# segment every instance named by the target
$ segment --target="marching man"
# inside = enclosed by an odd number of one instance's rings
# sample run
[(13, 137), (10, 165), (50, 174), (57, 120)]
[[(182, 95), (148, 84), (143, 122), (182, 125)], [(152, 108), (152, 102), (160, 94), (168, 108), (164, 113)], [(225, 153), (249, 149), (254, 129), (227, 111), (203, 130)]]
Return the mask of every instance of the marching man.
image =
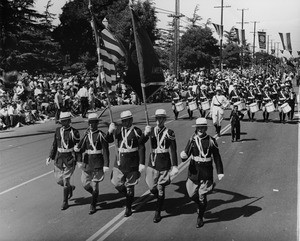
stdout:
[(190, 160), (188, 171), (188, 178), (186, 184), (187, 191), (189, 196), (197, 205), (197, 212), (198, 214), (196, 226), (198, 229), (204, 225), (203, 218), (207, 205), (207, 194), (212, 190), (214, 185), (213, 180), (213, 166), (212, 161), (214, 161), (219, 181), (224, 177), (223, 170), (223, 166), (217, 143), (215, 139), (206, 133), (208, 128), (207, 121), (205, 118), (197, 118), (196, 125), (192, 126), (196, 128), (195, 132), (189, 140), (185, 149), (185, 150), (180, 153), (180, 156), (183, 162), (187, 161), (187, 159), (191, 159)]
[[(76, 152), (82, 153), (82, 160), (77, 162), (78, 166), (82, 171), (81, 179), (84, 189), (92, 195), (92, 200), (89, 213), (92, 214), (96, 212), (96, 206), (99, 193), (99, 183), (104, 180), (104, 175), (109, 169), (109, 142), (113, 142), (113, 140), (108, 140), (106, 134), (99, 130), (98, 127), (99, 119), (97, 113), (90, 113), (88, 116), (88, 120), (89, 128), (83, 138), (80, 142), (77, 147), (74, 148)], [(110, 127), (109, 132), (113, 131)]]
[(75, 157), (74, 146), (80, 141), (80, 136), (78, 130), (72, 127), (71, 126), (71, 113), (67, 112), (60, 112), (60, 122), (62, 126), (57, 128), (55, 132), (54, 139), (50, 153), (49, 157), (46, 161), (46, 165), (49, 165), (52, 160), (54, 160), (54, 174), (58, 184), (63, 187), (63, 203), (61, 209), (62, 210), (68, 209), (68, 200), (72, 197), (75, 186), (70, 185), (70, 179), (73, 174), (75, 167), (76, 162)]
[(163, 109), (157, 109), (155, 113), (156, 122), (156, 126), (153, 131), (150, 139), (153, 150), (152, 149), (153, 153), (150, 154), (150, 158), (146, 172), (146, 182), (151, 192), (152, 193), (157, 196), (157, 206), (154, 217), (153, 222), (156, 223), (160, 222), (161, 218), (161, 212), (163, 205), (165, 197), (165, 187), (171, 183), (171, 176), (177, 175), (178, 171), (177, 151), (175, 135), (174, 131), (165, 127), (166, 115), (166, 111)]
[(221, 124), (224, 114), (224, 110), (228, 102), (227, 98), (222, 94), (222, 91), (220, 86), (217, 86), (216, 89), (216, 94), (217, 95), (213, 96), (211, 106), (212, 113), (212, 117), (213, 123), (216, 129), (216, 133), (220, 136)]
[(122, 122), (121, 126), (116, 127), (114, 123), (110, 124), (110, 129), (114, 131), (114, 136), (117, 141), (118, 153), (113, 169), (111, 181), (117, 190), (121, 193), (125, 195), (126, 199), (126, 208), (124, 216), (127, 217), (131, 216), (132, 212), (132, 204), (134, 200), (134, 187), (138, 184), (141, 173), (145, 168), (145, 143), (148, 139), (148, 135), (150, 135), (151, 131), (151, 126), (146, 126), (144, 134), (137, 126), (133, 126), (133, 117), (131, 112), (128, 110), (121, 112), (120, 118)]

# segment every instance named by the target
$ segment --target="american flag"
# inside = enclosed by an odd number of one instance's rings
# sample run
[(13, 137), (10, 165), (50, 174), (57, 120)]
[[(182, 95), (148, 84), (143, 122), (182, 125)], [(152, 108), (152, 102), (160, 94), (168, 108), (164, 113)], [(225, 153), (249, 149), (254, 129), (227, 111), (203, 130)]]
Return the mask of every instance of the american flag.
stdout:
[(111, 86), (112, 85), (116, 84), (116, 69), (115, 65), (118, 61), (120, 59), (125, 56), (125, 52), (123, 51), (121, 43), (117, 40), (117, 39), (108, 29), (104, 28), (100, 33), (101, 41), (100, 55), (103, 62), (103, 69), (105, 76), (107, 84), (108, 82)]

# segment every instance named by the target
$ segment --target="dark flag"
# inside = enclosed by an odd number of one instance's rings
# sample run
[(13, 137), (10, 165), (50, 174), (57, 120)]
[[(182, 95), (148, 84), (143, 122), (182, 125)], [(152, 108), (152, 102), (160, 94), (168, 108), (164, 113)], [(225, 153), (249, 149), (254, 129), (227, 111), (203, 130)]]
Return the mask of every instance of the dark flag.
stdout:
[(292, 51), (291, 40), (291, 38), (290, 33), (286, 33), (285, 36), (283, 33), (279, 33), (279, 34), (282, 44), (284, 50)]
[(262, 32), (258, 31), (258, 32), (259, 48), (262, 49), (266, 49), (266, 32)]
[(150, 39), (147, 33), (139, 21), (133, 10), (131, 9), (132, 13), (133, 25), (133, 30), (135, 35), (136, 43), (135, 41), (136, 46), (132, 46), (129, 52), (128, 63), (128, 68), (125, 79), (125, 82), (131, 86), (140, 98), (143, 98), (142, 91), (142, 85), (145, 90), (145, 96), (147, 100), (150, 97), (164, 85), (165, 83), (164, 75), (157, 56)]
[(234, 28), (235, 30), (235, 32), (238, 44), (243, 45), (245, 45), (246, 41), (245, 36), (245, 30), (243, 29)]

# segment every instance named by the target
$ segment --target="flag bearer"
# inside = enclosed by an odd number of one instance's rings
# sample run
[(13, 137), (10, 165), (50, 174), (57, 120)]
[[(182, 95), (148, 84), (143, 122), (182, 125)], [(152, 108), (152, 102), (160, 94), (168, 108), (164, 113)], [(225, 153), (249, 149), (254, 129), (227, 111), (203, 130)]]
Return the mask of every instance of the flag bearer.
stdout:
[(165, 197), (165, 187), (170, 184), (171, 180), (171, 176), (177, 175), (178, 171), (177, 151), (175, 135), (174, 131), (165, 127), (165, 122), (167, 117), (165, 109), (157, 109), (155, 113), (156, 122), (156, 126), (151, 134), (151, 141), (152, 149), (153, 153), (150, 153), (150, 158), (146, 172), (146, 182), (150, 190), (157, 198), (157, 205), (153, 222), (156, 223), (160, 222), (161, 218), (161, 210), (162, 210)]
[(198, 214), (196, 226), (198, 229), (204, 225), (203, 218), (207, 205), (207, 195), (213, 188), (213, 166), (212, 162), (214, 161), (219, 181), (224, 177), (223, 170), (223, 166), (217, 143), (215, 139), (206, 133), (208, 128), (206, 119), (201, 117), (196, 120), (196, 125), (192, 126), (196, 128), (195, 132), (189, 140), (185, 149), (185, 150), (180, 153), (180, 156), (183, 162), (190, 160), (188, 171), (188, 178), (186, 184), (187, 191), (189, 196), (197, 205), (197, 212)]
[(124, 216), (127, 217), (131, 216), (132, 212), (132, 204), (134, 200), (134, 187), (138, 184), (141, 173), (145, 167), (145, 143), (148, 139), (148, 135), (150, 134), (151, 130), (151, 126), (146, 126), (144, 134), (138, 127), (133, 125), (133, 117), (131, 112), (128, 110), (121, 112), (120, 116), (122, 121), (121, 125), (116, 128), (113, 123), (114, 135), (115, 139), (117, 140), (118, 154), (113, 168), (111, 181), (117, 190), (121, 193), (125, 195), (126, 199), (126, 208)]
[[(99, 130), (98, 127), (99, 119), (97, 113), (90, 113), (88, 116), (88, 120), (89, 128), (83, 138), (75, 149), (75, 151), (82, 154), (82, 160), (78, 161), (78, 165), (82, 172), (81, 179), (84, 189), (92, 195), (92, 200), (89, 213), (92, 214), (96, 212), (96, 206), (99, 193), (99, 183), (104, 180), (104, 175), (109, 169), (109, 142), (112, 142), (114, 140), (108, 140), (106, 134)], [(108, 132), (112, 131), (111, 127)]]
[(74, 146), (80, 141), (80, 136), (78, 130), (71, 126), (71, 113), (67, 112), (60, 112), (60, 122), (62, 126), (57, 128), (55, 132), (54, 139), (50, 153), (49, 157), (46, 161), (46, 165), (49, 165), (52, 160), (54, 160), (54, 174), (58, 184), (63, 187), (63, 202), (61, 210), (65, 210), (69, 207), (68, 203), (68, 199), (72, 197), (75, 186), (70, 185), (70, 179), (73, 174), (75, 167), (76, 162), (75, 157)]

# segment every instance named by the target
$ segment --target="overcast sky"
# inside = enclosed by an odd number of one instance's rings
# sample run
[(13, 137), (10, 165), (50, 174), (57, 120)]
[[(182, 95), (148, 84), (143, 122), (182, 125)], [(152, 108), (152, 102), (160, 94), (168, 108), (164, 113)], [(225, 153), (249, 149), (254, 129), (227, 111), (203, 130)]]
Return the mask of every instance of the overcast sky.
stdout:
[[(237, 9), (244, 9), (244, 21), (249, 23), (244, 23), (244, 28), (246, 32), (246, 41), (252, 45), (253, 41), (253, 34), (254, 26), (253, 21), (257, 21), (257, 31), (264, 30), (273, 42), (280, 42), (279, 49), (282, 49), (282, 45), (279, 36), (278, 32), (286, 33), (290, 32), (293, 52), (293, 56), (297, 58), (297, 51), (300, 51), (300, 0), (224, 0), (224, 6), (231, 6), (224, 8), (223, 19), (224, 30), (228, 30), (233, 26), (241, 29), (241, 24), (237, 23), (242, 21), (242, 11)], [(205, 23), (209, 17), (213, 23), (221, 24), (221, 8), (215, 8), (221, 5), (221, 0), (180, 0), (180, 13), (186, 16), (181, 18), (181, 26), (186, 26), (187, 21), (186, 17), (191, 17), (196, 6), (199, 5), (199, 11), (197, 12), (203, 19), (201, 23)], [(167, 17), (171, 12), (175, 13), (175, 0), (153, 0), (157, 9), (158, 13), (157, 15), (159, 20), (158, 25), (159, 28), (168, 28), (167, 24), (171, 21), (171, 17)], [(54, 4), (50, 11), (58, 16), (61, 12), (61, 8), (65, 4), (66, 0), (51, 0)], [(36, 0), (36, 6), (39, 11), (43, 11), (48, 0)], [(256, 45), (258, 45), (258, 40), (256, 36)], [(289, 57), (290, 55), (286, 53), (285, 56)], [(60, 23), (57, 19), (56, 24)]]

